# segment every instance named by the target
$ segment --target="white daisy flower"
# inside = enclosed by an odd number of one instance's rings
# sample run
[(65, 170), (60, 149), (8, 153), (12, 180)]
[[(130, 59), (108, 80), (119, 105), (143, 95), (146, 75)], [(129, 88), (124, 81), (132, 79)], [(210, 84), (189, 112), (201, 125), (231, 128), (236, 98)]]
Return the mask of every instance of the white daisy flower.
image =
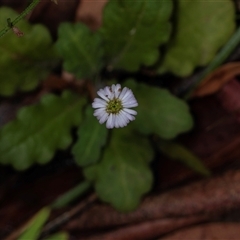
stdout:
[(95, 98), (93, 104), (92, 102), (92, 107), (97, 109), (94, 112), (94, 116), (99, 120), (100, 124), (106, 123), (106, 127), (110, 129), (115, 127), (116, 128), (123, 127), (127, 125), (131, 121), (132, 121), (136, 118), (133, 116), (138, 114), (135, 110), (129, 109), (130, 108), (138, 106), (138, 104), (132, 92), (129, 88), (125, 87), (122, 90), (120, 84), (113, 85), (110, 87), (108, 86), (103, 89), (101, 89), (96, 93), (102, 98)]

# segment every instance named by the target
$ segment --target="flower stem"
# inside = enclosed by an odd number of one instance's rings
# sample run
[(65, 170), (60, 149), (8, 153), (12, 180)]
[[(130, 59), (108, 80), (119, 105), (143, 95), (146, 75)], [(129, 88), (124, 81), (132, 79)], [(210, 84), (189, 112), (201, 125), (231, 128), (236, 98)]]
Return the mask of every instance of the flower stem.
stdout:
[(212, 61), (200, 74), (194, 82), (189, 91), (185, 94), (184, 99), (189, 99), (189, 98), (196, 88), (205, 78), (208, 75), (225, 61), (230, 54), (237, 46), (240, 42), (240, 26), (238, 29), (230, 39), (227, 43), (219, 52)]
[(5, 28), (0, 31), (0, 37), (4, 36), (10, 29), (14, 26), (22, 19), (33, 10), (40, 1), (41, 0), (33, 0), (31, 4), (17, 17), (11, 22), (8, 21), (10, 20), (7, 20), (8, 22), (7, 26)]

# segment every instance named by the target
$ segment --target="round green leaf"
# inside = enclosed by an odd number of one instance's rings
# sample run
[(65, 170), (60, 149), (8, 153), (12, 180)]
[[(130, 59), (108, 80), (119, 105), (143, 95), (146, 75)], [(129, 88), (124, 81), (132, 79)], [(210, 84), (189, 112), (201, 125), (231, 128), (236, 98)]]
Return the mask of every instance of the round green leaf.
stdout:
[(86, 109), (85, 116), (84, 121), (83, 121), (78, 130), (78, 139), (72, 150), (72, 152), (77, 163), (81, 166), (86, 166), (97, 162), (100, 158), (101, 150), (104, 145), (105, 145), (107, 138), (108, 132), (107, 128), (103, 125), (99, 124), (99, 123), (93, 115), (93, 110), (91, 106), (90, 106)]
[(72, 140), (70, 128), (79, 124), (82, 118), (81, 109), (85, 103), (85, 99), (81, 98), (70, 92), (65, 91), (61, 97), (50, 94), (45, 95), (41, 100), (41, 102), (21, 109), (18, 114), (17, 119), (5, 125), (0, 130), (0, 163), (5, 164), (11, 164), (15, 169), (22, 170), (29, 168), (33, 163), (38, 163), (43, 164), (50, 161), (57, 149), (65, 149), (70, 145)]
[[(13, 94), (17, 91), (28, 91), (37, 87), (40, 81), (45, 79), (53, 67), (57, 64), (59, 60), (54, 50), (50, 34), (46, 27), (42, 25), (30, 25), (26, 20), (21, 20), (17, 27), (25, 34), (21, 37), (17, 37), (11, 30), (5, 36), (0, 38), (0, 80), (0, 94), (2, 95), (9, 96)], [(14, 19), (19, 15), (11, 9), (3, 6), (0, 10), (0, 28), (4, 28), (6, 24), (6, 19), (9, 18)]]
[(105, 53), (110, 68), (119, 68), (131, 71), (137, 71), (141, 65), (146, 65), (148, 66), (154, 64), (159, 57), (159, 46), (164, 43), (169, 39), (171, 31), (171, 25), (169, 21), (172, 11), (172, 0), (159, 0), (155, 1), (143, 0), (134, 1), (124, 0), (110, 0), (104, 10), (103, 19), (103, 25), (101, 30), (104, 40)]
[(85, 169), (85, 175), (89, 180), (94, 181), (95, 189), (100, 199), (111, 204), (120, 211), (130, 211), (136, 208), (138, 205), (142, 195), (146, 193), (151, 189), (153, 178), (151, 171), (148, 166), (149, 162), (153, 157), (153, 151), (147, 138), (130, 131), (127, 127), (124, 129), (119, 129), (113, 130), (110, 145), (105, 149), (103, 157), (100, 163)]
[(137, 85), (134, 81), (129, 80), (126, 84), (133, 92), (137, 100), (139, 105), (136, 109), (137, 113), (136, 120), (131, 123), (135, 129), (142, 133), (147, 134), (156, 133), (161, 137), (165, 139), (170, 139), (175, 137), (179, 134), (187, 131), (191, 129), (193, 125), (193, 120), (186, 102), (178, 98), (173, 95), (167, 90), (154, 87), (142, 83)]
[(226, 43), (233, 33), (235, 29), (235, 10), (233, 0), (215, 1), (191, 0), (192, 1), (178, 0), (176, 20), (176, 30), (173, 41), (170, 44), (163, 62), (163, 66), (160, 66), (159, 72), (170, 71), (179, 76), (189, 76), (197, 66), (205, 66), (211, 61), (219, 49)]
[(102, 62), (103, 48), (101, 47), (102, 41), (101, 37), (98, 32), (93, 33), (88, 27), (83, 24), (79, 23), (75, 24), (69, 23), (62, 23), (58, 30), (58, 39), (56, 43), (56, 47), (59, 53), (64, 59), (64, 69), (74, 74), (79, 78), (90, 78), (94, 76), (100, 70), (102, 66)]

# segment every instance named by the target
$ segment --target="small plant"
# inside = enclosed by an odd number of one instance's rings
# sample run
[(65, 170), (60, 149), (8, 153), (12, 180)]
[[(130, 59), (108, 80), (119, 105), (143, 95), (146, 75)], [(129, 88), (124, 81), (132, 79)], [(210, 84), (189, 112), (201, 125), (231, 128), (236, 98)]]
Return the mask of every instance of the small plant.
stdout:
[[(0, 40), (0, 62), (1, 70), (0, 95), (9, 97), (20, 91), (26, 92), (35, 89), (62, 60), (64, 70), (70, 72), (79, 80), (83, 80), (102, 97), (89, 102), (89, 93), (80, 94), (73, 90), (65, 90), (60, 94), (46, 93), (39, 102), (20, 109), (16, 119), (3, 126), (0, 130), (0, 164), (11, 164), (16, 170), (24, 170), (36, 163), (43, 164), (51, 161), (56, 150), (71, 148), (76, 164), (82, 168), (86, 179), (95, 189), (100, 199), (110, 204), (120, 211), (131, 211), (137, 207), (142, 196), (151, 190), (154, 178), (150, 165), (156, 152), (150, 137), (154, 135), (161, 140), (160, 151), (171, 156), (166, 150), (184, 152), (185, 157), (192, 160), (189, 166), (204, 174), (210, 174), (199, 160), (175, 144), (168, 143), (180, 134), (189, 131), (193, 126), (193, 120), (187, 103), (163, 88), (148, 85), (148, 78), (140, 83), (136, 79), (130, 78), (120, 82), (118, 78), (109, 80), (104, 77), (103, 70), (111, 72), (116, 70), (128, 73), (137, 72), (141, 74), (141, 67), (151, 68), (159, 74), (169, 71), (179, 76), (189, 76), (197, 66), (207, 66), (217, 52), (228, 40), (235, 30), (233, 3), (229, 0), (216, 2), (190, 1), (178, 0), (178, 9), (171, 0), (148, 1), (110, 0), (103, 11), (103, 24), (95, 33), (82, 23), (62, 23), (59, 28), (57, 42), (53, 43), (47, 29), (41, 25), (31, 25), (24, 20), (10, 23), (2, 32)], [(7, 18), (14, 19), (18, 16), (13, 10), (3, 7), (0, 11), (0, 23), (5, 23)], [(18, 39), (12, 32), (4, 34), (16, 25), (24, 35)], [(77, 128), (78, 139), (74, 142), (71, 133), (73, 127)], [(173, 12), (177, 18), (176, 25), (172, 19)], [(33, 1), (32, 9), (39, 1)], [(208, 16), (208, 24), (203, 23)], [(221, 21), (221, 31), (218, 29)], [(215, 34), (211, 34), (213, 27)], [(129, 109), (136, 106), (136, 110)], [(194, 16), (200, 12), (199, 17)], [(179, 157), (184, 162), (184, 157)], [(194, 17), (195, 21), (190, 20)]]

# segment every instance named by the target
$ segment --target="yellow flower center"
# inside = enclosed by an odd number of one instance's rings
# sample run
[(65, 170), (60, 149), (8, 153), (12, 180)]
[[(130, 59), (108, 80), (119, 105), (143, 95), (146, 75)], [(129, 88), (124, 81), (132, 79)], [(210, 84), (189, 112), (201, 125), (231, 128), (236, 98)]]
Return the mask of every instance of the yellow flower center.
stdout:
[(110, 114), (110, 113), (114, 114), (118, 114), (123, 108), (121, 100), (114, 98), (115, 99), (109, 100), (109, 101), (106, 108), (106, 112)]

